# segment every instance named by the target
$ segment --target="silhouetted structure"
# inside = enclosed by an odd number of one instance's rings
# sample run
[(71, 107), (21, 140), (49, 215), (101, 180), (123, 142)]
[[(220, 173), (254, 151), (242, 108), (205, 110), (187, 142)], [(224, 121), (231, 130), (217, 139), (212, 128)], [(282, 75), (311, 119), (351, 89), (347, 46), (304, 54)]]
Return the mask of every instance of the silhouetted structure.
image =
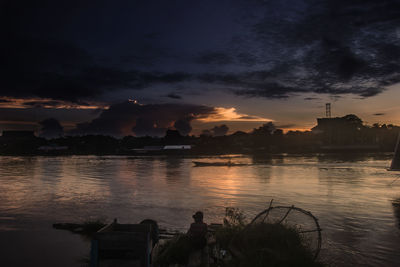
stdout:
[(326, 103), (326, 118), (331, 118), (331, 103)]
[(396, 145), (395, 150), (395, 152), (391, 163), (390, 170), (400, 170), (400, 152), (399, 148), (400, 138), (400, 134), (399, 134)]
[(2, 136), (3, 139), (10, 140), (18, 140), (27, 139), (31, 139), (35, 138), (34, 131), (3, 131)]
[(191, 148), (191, 146), (189, 145), (167, 145), (162, 148), (165, 150), (190, 150)]
[(351, 114), (343, 117), (329, 118), (317, 118), (317, 126), (313, 128), (313, 132), (317, 134), (321, 134), (323, 138), (322, 139), (323, 144), (328, 145), (353, 145), (361, 143), (360, 137), (360, 131), (364, 128), (362, 120), (355, 115)]

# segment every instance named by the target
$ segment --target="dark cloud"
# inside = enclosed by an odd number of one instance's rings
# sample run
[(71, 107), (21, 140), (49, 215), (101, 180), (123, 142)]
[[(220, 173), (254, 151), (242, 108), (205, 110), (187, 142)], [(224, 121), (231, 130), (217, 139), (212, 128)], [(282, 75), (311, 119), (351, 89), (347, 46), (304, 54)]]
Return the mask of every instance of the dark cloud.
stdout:
[(212, 52), (206, 52), (201, 54), (195, 58), (195, 62), (199, 64), (216, 65), (235, 65), (246, 66), (248, 67), (260, 62), (259, 59), (254, 55), (250, 53), (243, 51), (233, 52), (217, 51)]
[(382, 81), (366, 73), (364, 77), (353, 77), (350, 81), (346, 81), (348, 77), (339, 73), (341, 78), (331, 76), (315, 75), (300, 77), (290, 73), (292, 70), (288, 69), (285, 73), (281, 65), (279, 68), (266, 71), (260, 71), (236, 73), (227, 73), (205, 74), (199, 75), (198, 79), (203, 82), (217, 85), (221, 88), (226, 88), (238, 95), (253, 97), (278, 98), (287, 98), (292, 95), (304, 93), (328, 94), (338, 96), (346, 94), (352, 94), (364, 97), (369, 97), (374, 96), (382, 92), (385, 88), (385, 86), (400, 82), (400, 76), (394, 76), (390, 83), (382, 77)]
[(76, 101), (78, 97), (82, 97), (95, 95), (94, 91), (80, 83), (79, 74), (76, 74), (82, 67), (87, 65), (90, 60), (88, 55), (82, 50), (71, 44), (65, 42), (49, 41), (44, 41), (32, 38), (23, 38), (12, 35), (6, 35), (3, 42), (0, 43), (0, 49), (7, 52), (3, 54), (2, 59), (3, 64), (0, 65), (1, 91), (2, 96), (26, 97), (30, 97), (34, 96), (38, 97), (64, 99)]
[(0, 103), (8, 103), (13, 102), (13, 101), (6, 99), (0, 99)]
[(227, 125), (223, 124), (223, 125), (213, 127), (211, 130), (211, 132), (212, 132), (214, 136), (222, 136), (226, 135), (229, 130), (229, 127)]
[[(50, 1), (38, 1), (41, 3), (33, 3), (29, 1), (4, 1), (0, 10), (0, 33), (4, 40), (0, 44), (0, 50), (5, 52), (1, 54), (0, 77), (0, 95), (25, 98), (37, 97), (78, 102), (99, 97), (104, 93), (127, 89), (142, 89), (155, 84), (165, 84), (178, 83), (189, 78), (190, 74), (173, 71), (169, 72), (153, 70), (149, 71), (141, 70), (132, 67), (127, 69), (120, 64), (111, 64), (98, 59), (104, 57), (93, 52), (98, 47), (83, 48), (78, 39), (70, 34), (68, 21), (75, 20), (74, 16), (80, 12), (86, 12), (89, 5), (75, 1), (70, 2), (61, 1), (56, 5)], [(146, 51), (135, 51), (135, 53), (146, 52), (143, 58), (148, 54), (154, 54), (157, 47), (148, 51), (153, 44), (141, 45)], [(93, 19), (104, 4), (102, 0), (91, 13)], [(99, 32), (93, 32), (93, 38), (98, 37)], [(76, 21), (84, 18), (77, 16)], [(79, 24), (79, 28), (85, 27)]]
[(175, 121), (174, 126), (175, 129), (178, 130), (179, 133), (184, 136), (188, 135), (191, 131), (192, 129), (191, 125), (191, 121), (192, 121), (194, 117), (193, 116), (189, 116), (191, 117), (188, 117)]
[(257, 120), (258, 119), (259, 121), (260, 118), (255, 116), (245, 115), (247, 116), (242, 116), (238, 119), (249, 120)]
[[(332, 95), (331, 94), (330, 99), (335, 102), (342, 98), (342, 96), (340, 95)], [(364, 95), (363, 97), (365, 97)]]
[(320, 100), (320, 98), (314, 97), (308, 97), (304, 98), (304, 100), (309, 101), (316, 100)]
[(385, 113), (375, 113), (372, 115), (377, 116), (382, 116), (387, 114)]
[[(125, 71), (117, 68), (101, 67), (86, 60), (88, 57), (84, 50), (81, 50), (71, 45), (67, 45), (60, 43), (51, 45), (47, 44), (38, 45), (36, 40), (31, 40), (27, 41), (20, 41), (26, 46), (32, 46), (25, 56), (18, 51), (27, 49), (23, 47), (10, 52), (6, 55), (6, 64), (0, 67), (1, 72), (0, 77), (2, 80), (1, 95), (5, 96), (22, 97), (34, 97), (51, 98), (57, 100), (64, 100), (78, 103), (91, 98), (101, 96), (103, 93), (117, 90), (130, 89), (142, 89), (150, 86), (154, 84), (172, 84), (181, 82), (189, 79), (191, 75), (186, 73), (177, 72), (167, 73), (153, 71), (149, 72), (134, 70)], [(4, 48), (0, 43), (0, 47), (9, 52), (11, 49)]]
[(247, 52), (242, 52), (237, 55), (237, 61), (242, 64), (244, 65), (251, 66), (257, 63), (260, 60), (257, 57)]
[(231, 91), (238, 95), (249, 96), (262, 96), (268, 98), (287, 98), (289, 93), (305, 91), (298, 87), (288, 87), (278, 83), (274, 82), (267, 82), (266, 80), (274, 74), (266, 71), (255, 71), (253, 72), (247, 72), (235, 74), (228, 73), (206, 74), (200, 75), (199, 78), (202, 81), (208, 83), (218, 84), (222, 86), (230, 88)]
[(30, 129), (32, 130), (36, 130), (39, 122), (47, 119), (48, 118), (54, 118), (60, 121), (65, 122), (70, 125), (80, 122), (90, 120), (98, 116), (102, 111), (95, 109), (76, 109), (54, 108), (48, 108), (30, 107), (28, 108), (0, 108), (0, 118), (1, 124), (8, 122), (11, 123), (17, 123), (33, 125), (35, 126)]
[(134, 134), (138, 136), (150, 135), (159, 136), (163, 136), (166, 130), (174, 127), (184, 135), (189, 133), (191, 129), (190, 122), (194, 118), (206, 116), (215, 112), (214, 108), (205, 106), (185, 104), (148, 104), (150, 105), (135, 104), (131, 102), (122, 103), (111, 105), (109, 109), (102, 112), (99, 117), (90, 122), (78, 124), (76, 129), (71, 132), (73, 134), (88, 134), (99, 133), (116, 136), (121, 136), (130, 134)]
[(137, 136), (164, 136), (168, 128), (160, 126), (154, 123), (154, 121), (146, 118), (142, 118), (140, 117), (136, 119), (135, 125), (132, 129), (132, 132)]
[[(400, 59), (397, 29), (400, 25), (400, 1), (315, 1), (311, 0), (302, 2), (294, 1), (285, 1), (292, 8), (284, 8), (283, 4), (273, 1), (264, 2), (262, 6), (266, 11), (264, 16), (253, 23), (253, 31), (259, 43), (264, 44), (269, 51), (276, 51), (270, 59), (272, 66), (272, 71), (283, 64), (287, 69), (271, 79), (261, 81), (266, 87), (250, 88), (238, 91), (240, 94), (256, 96), (272, 97), (286, 95), (302, 91), (331, 94), (353, 94), (365, 97), (375, 96), (384, 90), (386, 86), (400, 82), (399, 68), (400, 64)], [(279, 88), (281, 94), (271, 93), (271, 89)], [(271, 84), (279, 85), (271, 87)]]
[(48, 118), (38, 123), (41, 125), (40, 136), (47, 138), (55, 138), (63, 136), (64, 130), (59, 121), (53, 118)]
[[(304, 93), (339, 95), (352, 94), (365, 98), (375, 96), (391, 85), (400, 82), (400, 46), (398, 41), (400, 22), (400, 0), (376, 1), (343, 0), (233, 1), (223, 4), (212, 1), (205, 1), (200, 8), (178, 0), (174, 4), (135, 2), (114, 3), (107, 1), (47, 1), (3, 1), (0, 10), (1, 55), (0, 76), (0, 96), (37, 97), (76, 102), (92, 100), (108, 93), (116, 94), (125, 90), (152, 90), (152, 86), (162, 85), (167, 92), (183, 82), (204, 86), (210, 84), (215, 90), (227, 90), (241, 96), (283, 99)], [(169, 98), (179, 99), (177, 94), (167, 94)], [(212, 66), (219, 69), (216, 73), (209, 70)], [(177, 20), (170, 23), (169, 17), (173, 17)], [(147, 16), (156, 12), (157, 16)]]
[(183, 98), (179, 95), (174, 93), (169, 93), (169, 94), (165, 96), (172, 99), (181, 99)]
[(223, 65), (232, 64), (234, 61), (232, 57), (228, 54), (223, 52), (208, 52), (202, 54), (195, 59), (197, 63), (202, 64), (208, 64)]

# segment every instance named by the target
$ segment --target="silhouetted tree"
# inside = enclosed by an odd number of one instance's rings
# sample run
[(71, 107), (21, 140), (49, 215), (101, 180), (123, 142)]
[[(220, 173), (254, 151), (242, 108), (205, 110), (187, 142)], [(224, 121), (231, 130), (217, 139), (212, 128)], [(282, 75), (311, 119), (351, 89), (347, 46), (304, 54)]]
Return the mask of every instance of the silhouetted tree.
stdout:
[(47, 138), (55, 138), (63, 136), (64, 130), (59, 121), (53, 118), (48, 118), (38, 123), (42, 126), (40, 133), (40, 136)]

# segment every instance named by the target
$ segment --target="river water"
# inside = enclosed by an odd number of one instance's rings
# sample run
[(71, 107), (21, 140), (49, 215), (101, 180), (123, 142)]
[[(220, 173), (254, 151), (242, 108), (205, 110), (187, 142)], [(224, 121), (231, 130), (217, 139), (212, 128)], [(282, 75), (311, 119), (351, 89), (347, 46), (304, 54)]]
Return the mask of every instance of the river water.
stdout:
[[(332, 266), (400, 266), (400, 241), (399, 218), (400, 180), (391, 183), (400, 176), (400, 172), (390, 172), (386, 170), (390, 163), (390, 155), (314, 155), (310, 156), (296, 155), (278, 155), (270, 157), (254, 157), (239, 155), (194, 158), (158, 156), (153, 157), (97, 156), (41, 157), (0, 157), (0, 256), (1, 266), (80, 266), (83, 259), (88, 257), (90, 243), (79, 236), (65, 231), (52, 229), (52, 224), (58, 222), (78, 222), (100, 218), (110, 221), (116, 217), (120, 223), (136, 223), (146, 218), (156, 219), (163, 228), (185, 231), (190, 223), (192, 214), (199, 209), (205, 212), (205, 222), (221, 222), (226, 207), (238, 207), (250, 219), (268, 206), (272, 198), (274, 205), (295, 205), (311, 212), (318, 218), (322, 229), (322, 244), (321, 259)], [(193, 161), (215, 162), (228, 160), (249, 165), (228, 167), (222, 166), (194, 167)]]

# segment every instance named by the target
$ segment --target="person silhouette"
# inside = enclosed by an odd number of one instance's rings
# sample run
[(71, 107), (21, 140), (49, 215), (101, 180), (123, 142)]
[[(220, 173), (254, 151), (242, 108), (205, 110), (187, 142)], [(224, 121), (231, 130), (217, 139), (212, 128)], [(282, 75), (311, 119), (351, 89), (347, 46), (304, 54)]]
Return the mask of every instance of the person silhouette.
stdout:
[(199, 211), (198, 211), (192, 216), (195, 222), (191, 224), (191, 225), (187, 233), (192, 243), (193, 247), (197, 249), (201, 249), (205, 247), (207, 243), (206, 235), (207, 233), (207, 224), (203, 222), (203, 212)]

